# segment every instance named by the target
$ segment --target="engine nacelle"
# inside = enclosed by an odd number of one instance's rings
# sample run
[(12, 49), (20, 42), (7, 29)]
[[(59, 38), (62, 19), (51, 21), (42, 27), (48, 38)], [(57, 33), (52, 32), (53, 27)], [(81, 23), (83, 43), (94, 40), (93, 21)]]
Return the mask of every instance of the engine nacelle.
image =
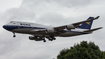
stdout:
[(67, 25), (66, 27), (68, 30), (75, 29), (74, 25)]
[(39, 37), (29, 36), (29, 39), (32, 40), (38, 41), (42, 41), (43, 39)]
[(56, 31), (52, 28), (48, 28), (47, 30), (46, 28), (46, 33), (54, 33)]

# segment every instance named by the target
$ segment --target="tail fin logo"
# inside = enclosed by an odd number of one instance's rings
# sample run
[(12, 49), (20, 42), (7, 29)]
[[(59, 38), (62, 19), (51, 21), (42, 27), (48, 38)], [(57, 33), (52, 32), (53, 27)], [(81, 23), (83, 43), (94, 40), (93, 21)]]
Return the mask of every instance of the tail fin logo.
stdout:
[[(86, 22), (82, 24), (81, 25), (79, 28), (86, 29), (91, 29), (91, 28), (93, 21), (93, 20)], [(94, 17), (90, 17), (86, 20), (94, 19)]]
[(91, 22), (85, 22), (89, 25), (90, 25)]

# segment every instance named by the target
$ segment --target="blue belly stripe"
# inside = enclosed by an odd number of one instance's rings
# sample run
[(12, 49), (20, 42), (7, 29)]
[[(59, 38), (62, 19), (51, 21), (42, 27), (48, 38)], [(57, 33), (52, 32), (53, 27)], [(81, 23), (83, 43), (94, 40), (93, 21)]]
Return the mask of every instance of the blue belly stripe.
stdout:
[(44, 28), (36, 27), (32, 27), (20, 26), (12, 26), (4, 25), (3, 28), (5, 28), (7, 30), (11, 31), (15, 29), (29, 28), (38, 29), (46, 29)]

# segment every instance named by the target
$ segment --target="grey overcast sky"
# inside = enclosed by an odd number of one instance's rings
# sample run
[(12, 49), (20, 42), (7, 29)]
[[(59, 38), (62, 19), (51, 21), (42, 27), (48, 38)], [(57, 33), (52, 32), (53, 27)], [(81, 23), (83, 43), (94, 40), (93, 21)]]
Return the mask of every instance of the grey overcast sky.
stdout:
[(99, 46), (102, 51), (105, 51), (105, 33), (105, 29), (104, 28), (93, 33), (92, 34), (79, 36), (73, 37), (61, 37), (63, 38), (57, 37), (57, 40), (50, 42), (52, 41), (47, 41), (46, 43), (33, 41), (31, 41), (27, 38), (31, 35), (20, 34), (16, 33), (17, 37), (15, 38), (12, 37), (13, 34), (12, 33), (7, 31), (2, 28), (3, 25), (11, 21), (22, 21), (36, 23), (42, 24), (50, 26), (57, 26), (62, 25), (69, 24), (85, 20), (89, 17), (91, 16), (96, 17), (96, 16), (100, 16), (100, 18), (98, 20), (94, 21), (92, 28), (103, 27), (105, 27), (105, 0), (0, 0), (0, 35), (0, 59), (51, 59), (56, 58), (60, 51), (61, 50), (65, 48), (69, 48), (74, 45), (74, 44), (79, 43), (84, 40), (90, 42), (90, 41), (95, 42), (95, 44)]

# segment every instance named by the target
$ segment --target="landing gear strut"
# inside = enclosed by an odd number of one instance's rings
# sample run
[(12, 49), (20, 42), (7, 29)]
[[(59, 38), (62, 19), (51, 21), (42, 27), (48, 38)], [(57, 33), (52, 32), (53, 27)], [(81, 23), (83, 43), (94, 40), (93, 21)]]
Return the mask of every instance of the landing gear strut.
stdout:
[(56, 38), (51, 38), (48, 40), (52, 41), (57, 39)]
[(53, 36), (50, 36), (48, 39), (51, 41), (55, 40), (57, 39)]
[(13, 31), (13, 37), (16, 37), (15, 33)]
[(45, 38), (44, 40), (43, 38), (43, 42), (46, 42)]
[(43, 42), (46, 42), (46, 40), (43, 40)]

